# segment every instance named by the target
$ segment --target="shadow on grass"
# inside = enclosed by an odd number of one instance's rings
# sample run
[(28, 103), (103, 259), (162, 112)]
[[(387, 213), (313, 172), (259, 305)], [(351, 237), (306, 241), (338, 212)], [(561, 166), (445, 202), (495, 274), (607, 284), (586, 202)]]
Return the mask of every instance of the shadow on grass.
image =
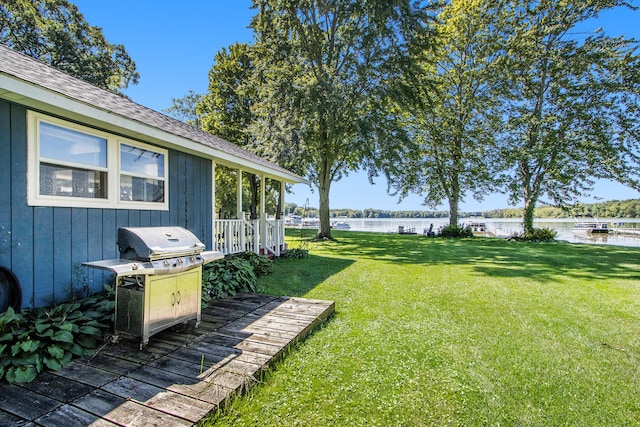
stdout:
[(285, 295), (295, 297), (303, 297), (311, 290), (330, 277), (347, 268), (355, 262), (354, 259), (327, 257), (310, 254), (307, 259), (276, 259), (275, 274), (266, 276), (262, 276), (259, 280), (258, 286), (261, 293), (275, 295)]
[(537, 243), (514, 242), (501, 239), (482, 238), (464, 239), (451, 239), (429, 238), (419, 235), (405, 235), (353, 232), (336, 233), (337, 241), (331, 243), (336, 254), (349, 259), (367, 258), (394, 263), (418, 264), (422, 265), (435, 264), (447, 264), (470, 268), (479, 274), (495, 277), (525, 277), (543, 281), (553, 281), (563, 277), (586, 277), (608, 279), (615, 278), (636, 280), (640, 278), (640, 249), (627, 247), (580, 244), (561, 242)]

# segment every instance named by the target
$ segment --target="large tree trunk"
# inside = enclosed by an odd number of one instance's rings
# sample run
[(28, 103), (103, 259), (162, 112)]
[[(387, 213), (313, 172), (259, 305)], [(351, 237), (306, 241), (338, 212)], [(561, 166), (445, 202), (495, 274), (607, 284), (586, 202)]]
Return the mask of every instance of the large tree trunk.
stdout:
[(455, 197), (449, 197), (448, 202), (449, 200), (449, 210), (450, 216), (449, 225), (452, 227), (457, 227), (458, 225), (459, 214), (458, 211), (458, 206), (459, 202), (458, 197), (453, 196)]
[(321, 169), (319, 175), (319, 214), (320, 226), (315, 239), (322, 239), (326, 238), (331, 239), (330, 214), (329, 196), (331, 183), (332, 181), (329, 162), (325, 159), (322, 163)]
[(523, 220), (524, 232), (527, 234), (532, 233), (534, 229), (534, 213), (536, 205), (536, 201), (534, 197), (530, 196), (525, 198), (525, 202)]

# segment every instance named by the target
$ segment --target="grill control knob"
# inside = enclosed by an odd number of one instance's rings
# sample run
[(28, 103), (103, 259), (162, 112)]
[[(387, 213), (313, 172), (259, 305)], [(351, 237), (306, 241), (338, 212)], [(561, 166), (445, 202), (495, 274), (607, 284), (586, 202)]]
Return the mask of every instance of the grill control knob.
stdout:
[(132, 267), (131, 265), (132, 270), (138, 270), (139, 266), (137, 263), (132, 263)]
[(181, 258), (178, 258), (176, 262), (178, 263), (176, 264), (183, 264), (184, 262), (185, 261)]
[(168, 260), (164, 260), (162, 263), (164, 267), (169, 267), (169, 262)]
[(191, 256), (189, 259), (189, 260), (191, 263), (195, 263), (196, 260), (194, 256)]

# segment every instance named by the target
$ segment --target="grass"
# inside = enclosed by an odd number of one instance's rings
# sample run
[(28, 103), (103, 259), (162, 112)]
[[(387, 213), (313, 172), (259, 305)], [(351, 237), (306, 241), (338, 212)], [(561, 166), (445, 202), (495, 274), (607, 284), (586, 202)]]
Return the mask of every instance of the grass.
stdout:
[(569, 244), (560, 242), (528, 244), (495, 239), (445, 240), (413, 236), (335, 231), (336, 242), (310, 243), (310, 257), (302, 260), (277, 260), (274, 274), (263, 278), (259, 284), (265, 293), (335, 300), (337, 315), (276, 365), (249, 394), (233, 400), (225, 410), (211, 416), (204, 424), (215, 426), (420, 426), (440, 425), (610, 426), (638, 425), (640, 410), (640, 249)]

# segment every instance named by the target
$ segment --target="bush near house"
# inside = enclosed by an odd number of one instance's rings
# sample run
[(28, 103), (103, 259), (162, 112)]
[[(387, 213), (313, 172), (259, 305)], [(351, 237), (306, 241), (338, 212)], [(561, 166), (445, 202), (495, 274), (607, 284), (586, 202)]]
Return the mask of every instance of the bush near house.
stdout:
[(222, 259), (214, 261), (205, 265), (203, 269), (202, 300), (203, 307), (206, 307), (211, 300), (222, 298), (241, 292), (257, 292), (257, 277), (272, 273), (272, 262), (267, 257), (250, 252), (244, 252), (238, 254), (230, 255)]
[(103, 342), (103, 337), (111, 328), (113, 322), (114, 304), (112, 292), (105, 292), (79, 301), (60, 304), (51, 307), (24, 311), (17, 313), (11, 307), (0, 316), (0, 378), (12, 383), (23, 383), (32, 381), (41, 372), (46, 369), (56, 371), (70, 362), (72, 358), (92, 354), (96, 347)]

